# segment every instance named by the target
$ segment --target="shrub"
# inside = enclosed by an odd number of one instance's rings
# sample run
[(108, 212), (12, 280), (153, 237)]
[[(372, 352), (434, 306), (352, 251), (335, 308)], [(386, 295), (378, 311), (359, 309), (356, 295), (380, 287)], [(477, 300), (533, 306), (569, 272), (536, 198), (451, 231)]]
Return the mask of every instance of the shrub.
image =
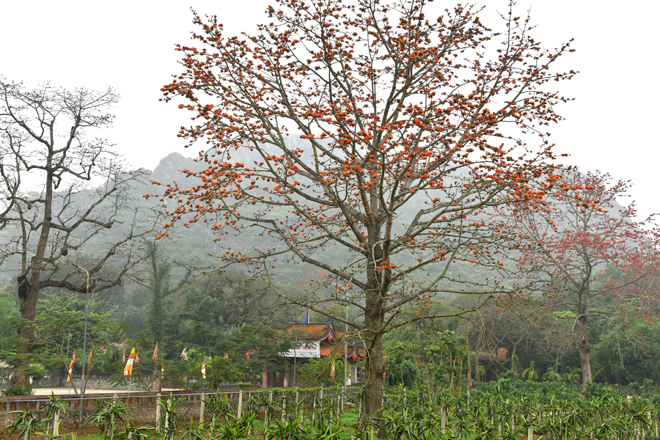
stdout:
[(8, 388), (2, 392), (2, 395), (7, 396), (25, 396), (33, 394), (31, 388), (18, 385)]

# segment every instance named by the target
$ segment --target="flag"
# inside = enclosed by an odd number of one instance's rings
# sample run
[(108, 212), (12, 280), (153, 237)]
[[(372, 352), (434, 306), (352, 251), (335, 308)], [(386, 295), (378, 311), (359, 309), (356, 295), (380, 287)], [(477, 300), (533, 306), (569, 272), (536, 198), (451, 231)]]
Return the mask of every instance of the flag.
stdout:
[(125, 365), (126, 361), (126, 349), (124, 349), (122, 360), (122, 364), (123, 362)]
[(188, 361), (188, 352), (187, 347), (185, 347), (182, 352), (180, 356), (185, 360)]
[(92, 360), (92, 349), (90, 349), (90, 352), (88, 360), (88, 365), (91, 364)]
[(133, 348), (131, 351), (125, 367), (124, 370), (124, 375), (127, 376), (131, 376), (134, 362), (135, 358), (136, 350), (135, 344)]
[(330, 376), (332, 381), (334, 382), (335, 380), (335, 361), (334, 358), (331, 367)]
[(162, 364), (161, 367), (161, 379), (164, 378), (164, 370), (165, 372), (164, 364)]
[(105, 363), (105, 359), (107, 351), (107, 348), (103, 348), (103, 356), (104, 356), (103, 358), (102, 365), (106, 364)]
[(158, 354), (158, 343), (157, 341), (155, 348), (154, 355), (153, 353), (152, 360), (155, 362), (157, 362)]
[(135, 363), (136, 365), (139, 361), (139, 352), (137, 349), (136, 351)]
[(305, 317), (304, 324), (309, 324), (309, 311), (310, 311), (308, 307), (306, 313)]
[(72, 369), (73, 366), (75, 362), (75, 352), (74, 350), (71, 362), (68, 370), (67, 381), (67, 382), (71, 381)]
[(204, 357), (203, 363), (201, 369), (201, 371), (203, 379), (206, 379), (206, 372), (205, 363), (205, 359)]
[(229, 359), (229, 356), (227, 351), (225, 354), (225, 359)]

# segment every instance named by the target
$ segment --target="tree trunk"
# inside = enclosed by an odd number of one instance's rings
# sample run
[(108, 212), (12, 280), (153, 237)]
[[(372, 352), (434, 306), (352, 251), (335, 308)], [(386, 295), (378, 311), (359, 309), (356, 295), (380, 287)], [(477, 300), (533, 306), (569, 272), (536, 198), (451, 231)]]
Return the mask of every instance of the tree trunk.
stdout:
[(592, 378), (589, 354), (591, 350), (591, 346), (588, 341), (587, 317), (585, 316), (579, 317), (581, 338), (579, 344), (579, 351), (583, 382), (582, 380), (582, 391), (586, 391), (586, 383), (592, 382)]
[[(40, 275), (51, 228), (50, 224), (52, 212), (53, 184), (52, 174), (46, 175), (43, 221), (35, 254), (28, 263), (25, 247), (21, 273), (17, 278), (18, 286), (19, 308), (23, 324), (18, 328), (19, 342), (16, 353), (21, 357), (19, 363), (16, 367), (10, 383), (10, 387), (19, 386), (32, 389), (26, 371), (31, 361), (30, 356), (33, 351), (37, 337), (35, 323), (37, 299), (41, 288)], [(47, 162), (47, 167), (51, 168), (52, 160), (49, 156)]]
[[(368, 416), (372, 418), (378, 418), (382, 417), (382, 405), (383, 393), (382, 395), (384, 369), (383, 354), (382, 335), (377, 335), (371, 345), (367, 352), (365, 370), (366, 368), (366, 380), (364, 386), (364, 416)], [(384, 428), (378, 423), (378, 428), (380, 437), (384, 437), (384, 432), (380, 432)]]
[(374, 418), (382, 419), (382, 402), (383, 396), (382, 391), (385, 373), (383, 351), (383, 345), (384, 301), (380, 294), (378, 275), (370, 269), (368, 276), (373, 281), (369, 284), (373, 287), (366, 292), (365, 326), (365, 349), (366, 353), (365, 372), (366, 378), (363, 391), (364, 408), (363, 419), (359, 422), (363, 429), (367, 428), (364, 425), (367, 420), (378, 431), (378, 436), (382, 438), (386, 437), (383, 423), (373, 421)]
[(26, 371), (29, 363), (25, 356), (32, 352), (32, 342), (35, 337), (34, 319), (36, 312), (36, 299), (30, 296), (31, 285), (27, 275), (21, 275), (17, 277), (18, 286), (19, 308), (23, 323), (18, 329), (19, 341), (16, 351), (20, 358), (19, 362), (16, 366), (10, 380), (9, 387), (21, 386), (29, 390), (30, 386), (29, 381)]
[[(34, 344), (37, 338), (34, 321), (36, 316), (36, 307), (39, 291), (39, 282), (29, 282), (27, 275), (22, 275), (17, 278), (19, 286), (18, 290), (19, 304), (19, 308), (22, 320), (22, 325), (18, 328), (19, 340), (16, 351), (20, 358), (19, 362), (16, 366), (12, 375), (10, 383), (10, 387), (20, 386), (31, 390), (27, 369), (30, 363), (30, 356), (34, 348)], [(40, 271), (35, 269), (32, 275), (38, 277)]]

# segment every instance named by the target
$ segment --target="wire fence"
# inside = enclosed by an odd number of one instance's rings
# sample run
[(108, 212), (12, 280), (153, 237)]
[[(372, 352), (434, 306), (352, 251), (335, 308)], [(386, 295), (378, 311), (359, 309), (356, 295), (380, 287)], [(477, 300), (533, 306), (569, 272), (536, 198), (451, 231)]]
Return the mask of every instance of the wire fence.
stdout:
[[(241, 402), (246, 402), (254, 395), (273, 392), (273, 389), (239, 389), (235, 390), (204, 390), (194, 391), (184, 390), (155, 392), (122, 392), (107, 394), (84, 395), (82, 401), (83, 408), (98, 407), (110, 400), (120, 400), (125, 407), (155, 407), (159, 399), (168, 399), (170, 395), (174, 399), (183, 399), (183, 402), (201, 402), (206, 396), (214, 394), (226, 396), (228, 401), (236, 406)], [(11, 411), (24, 410), (38, 411), (51, 400), (48, 395), (42, 396), (6, 396), (0, 398), (0, 414), (5, 414)], [(80, 407), (81, 400), (79, 395), (60, 395), (61, 400), (71, 409)], [(311, 397), (319, 392), (319, 388), (307, 389), (290, 389), (275, 389), (280, 391), (284, 390), (297, 391), (299, 399)], [(347, 387), (347, 395), (352, 396), (362, 388), (359, 387)], [(333, 392), (326, 388), (326, 392)]]

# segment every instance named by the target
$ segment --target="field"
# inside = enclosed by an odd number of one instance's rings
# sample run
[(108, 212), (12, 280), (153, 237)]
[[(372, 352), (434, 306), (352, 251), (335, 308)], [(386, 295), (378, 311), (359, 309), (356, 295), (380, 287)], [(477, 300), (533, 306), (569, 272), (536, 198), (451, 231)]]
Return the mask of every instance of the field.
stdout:
[[(174, 399), (160, 402), (161, 418), (157, 426), (141, 425), (133, 422), (120, 401), (109, 401), (87, 419), (87, 427), (70, 431), (63, 427), (53, 436), (53, 417), (30, 418), (29, 411), (17, 412), (11, 438), (114, 439), (258, 439), (322, 440), (375, 439), (380, 425), (387, 439), (407, 440), (456, 439), (474, 440), (507, 439), (655, 439), (658, 434), (658, 419), (660, 415), (660, 400), (654, 396), (627, 396), (606, 387), (592, 385), (582, 394), (570, 385), (558, 383), (523, 382), (514, 378), (505, 378), (489, 384), (477, 384), (471, 391), (425, 388), (407, 389), (400, 387), (390, 388), (385, 395), (383, 415), (378, 417), (361, 414), (360, 393), (343, 397), (340, 388), (310, 390), (306, 394), (294, 389), (276, 389), (253, 396), (239, 410), (222, 395), (210, 395), (205, 403), (205, 420), (185, 419), (177, 409), (178, 401)], [(58, 408), (55, 398), (46, 412)], [(362, 428), (357, 424), (361, 416), (367, 421)], [(51, 434), (48, 438), (41, 434), (47, 430)]]

